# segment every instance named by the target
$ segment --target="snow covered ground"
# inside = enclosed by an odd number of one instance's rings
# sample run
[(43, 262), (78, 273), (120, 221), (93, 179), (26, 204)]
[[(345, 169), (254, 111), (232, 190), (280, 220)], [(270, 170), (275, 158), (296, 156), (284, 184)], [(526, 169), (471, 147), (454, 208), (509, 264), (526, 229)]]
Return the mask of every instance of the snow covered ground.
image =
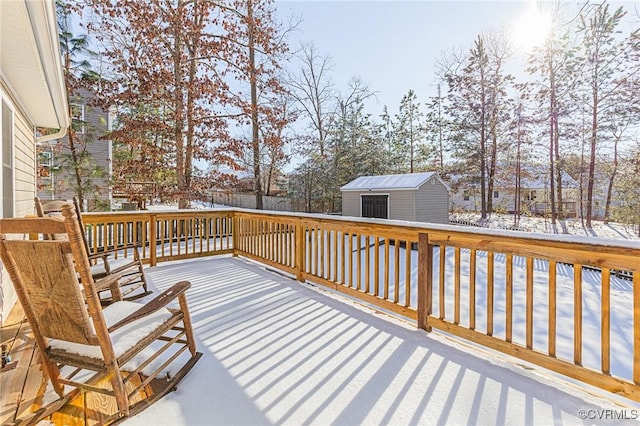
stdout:
[[(584, 228), (580, 219), (568, 219), (558, 222), (554, 227), (549, 219), (538, 217), (531, 217), (521, 216), (519, 224), (519, 229), (530, 232), (553, 234), (559, 234), (566, 233), (572, 235), (577, 235), (610, 239), (640, 240), (636, 230), (631, 226), (617, 223), (612, 223), (606, 224), (601, 221), (593, 221), (591, 229)], [(508, 229), (514, 226), (514, 216), (505, 214), (497, 214), (493, 213), (487, 223), (487, 227), (491, 229)], [(449, 220), (473, 223), (478, 223), (481, 215), (472, 213), (452, 213)]]
[(383, 424), (619, 424), (623, 418), (635, 425), (640, 414), (640, 403), (617, 399), (615, 403), (612, 395), (592, 389), (596, 396), (538, 368), (525, 367), (501, 356), (457, 342), (437, 332), (427, 334), (408, 323), (367, 308), (309, 284), (304, 285), (249, 261), (225, 256), (166, 264), (147, 269), (153, 286), (161, 291), (180, 279), (193, 282), (188, 296), (195, 332), (203, 357), (174, 393), (170, 394), (139, 415), (125, 421), (130, 425), (150, 425)]

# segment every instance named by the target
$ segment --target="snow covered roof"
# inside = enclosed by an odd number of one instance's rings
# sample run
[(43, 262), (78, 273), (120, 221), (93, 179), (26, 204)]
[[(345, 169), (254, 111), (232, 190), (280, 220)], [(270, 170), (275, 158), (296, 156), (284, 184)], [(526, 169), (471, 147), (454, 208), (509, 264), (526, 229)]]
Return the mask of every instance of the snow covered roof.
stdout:
[(416, 190), (426, 182), (432, 178), (438, 181), (448, 189), (448, 187), (442, 180), (436, 172), (426, 172), (424, 173), (402, 174), (371, 176), (362, 176), (357, 178), (351, 182), (341, 187), (341, 191), (383, 190)]

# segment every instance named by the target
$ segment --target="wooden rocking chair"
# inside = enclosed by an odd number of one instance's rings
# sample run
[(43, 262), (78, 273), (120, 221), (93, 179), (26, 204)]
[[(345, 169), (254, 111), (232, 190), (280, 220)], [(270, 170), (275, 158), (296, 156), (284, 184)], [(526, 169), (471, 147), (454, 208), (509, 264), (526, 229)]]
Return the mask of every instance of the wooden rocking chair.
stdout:
[[(60, 399), (37, 412), (32, 419), (34, 423), (56, 411), (66, 402), (85, 392), (94, 392), (114, 396), (118, 411), (103, 422), (109, 423), (139, 412), (173, 389), (202, 355), (197, 352), (185, 294), (190, 285), (187, 281), (179, 282), (146, 304), (118, 300), (105, 308), (101, 305), (97, 290), (104, 283), (94, 280), (83, 242), (82, 231), (73, 207), (67, 204), (62, 207), (62, 217), (0, 220), (0, 257), (13, 283), (20, 302), (30, 324), (48, 376)], [(25, 234), (60, 234), (67, 238), (48, 240), (23, 240)], [(177, 298), (179, 308), (166, 307), (168, 303)], [(65, 393), (65, 385), (75, 387), (71, 392)], [(105, 380), (111, 385), (111, 389), (104, 389)], [(113, 281), (113, 277), (106, 277), (102, 280)]]
[[(82, 230), (83, 245), (91, 264), (91, 276), (96, 280), (111, 275), (117, 274), (121, 276), (119, 283), (123, 300), (137, 300), (152, 293), (148, 290), (147, 282), (138, 248), (136, 244), (104, 250), (98, 253), (92, 253), (87, 240), (78, 199), (74, 197), (73, 201), (76, 215)], [(35, 204), (37, 215), (41, 217), (61, 215), (63, 205), (67, 204), (66, 201), (56, 200), (43, 203), (39, 198), (35, 197)], [(103, 290), (100, 294), (102, 303), (107, 304), (120, 299), (115, 299)], [(133, 257), (123, 257), (122, 254), (129, 249), (133, 253)], [(120, 252), (120, 257), (115, 257), (116, 252)], [(56, 236), (46, 236), (46, 238), (56, 238)]]

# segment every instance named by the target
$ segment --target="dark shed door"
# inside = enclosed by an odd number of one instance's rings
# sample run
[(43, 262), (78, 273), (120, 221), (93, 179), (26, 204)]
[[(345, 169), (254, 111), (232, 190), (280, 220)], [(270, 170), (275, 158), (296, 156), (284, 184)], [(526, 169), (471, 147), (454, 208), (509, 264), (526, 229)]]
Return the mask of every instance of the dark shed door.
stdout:
[(362, 217), (379, 218), (388, 219), (388, 195), (362, 195)]

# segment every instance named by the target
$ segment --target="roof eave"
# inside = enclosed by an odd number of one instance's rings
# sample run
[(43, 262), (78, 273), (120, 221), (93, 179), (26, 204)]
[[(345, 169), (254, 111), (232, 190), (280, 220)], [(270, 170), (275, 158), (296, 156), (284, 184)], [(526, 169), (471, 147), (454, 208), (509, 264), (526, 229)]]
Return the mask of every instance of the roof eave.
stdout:
[(3, 3), (0, 7), (2, 11), (2, 67), (2, 78), (31, 123), (38, 127), (58, 129), (57, 136), (70, 125), (66, 91), (60, 54), (55, 7), (55, 2), (51, 0), (32, 1), (28, 0), (19, 0)]

